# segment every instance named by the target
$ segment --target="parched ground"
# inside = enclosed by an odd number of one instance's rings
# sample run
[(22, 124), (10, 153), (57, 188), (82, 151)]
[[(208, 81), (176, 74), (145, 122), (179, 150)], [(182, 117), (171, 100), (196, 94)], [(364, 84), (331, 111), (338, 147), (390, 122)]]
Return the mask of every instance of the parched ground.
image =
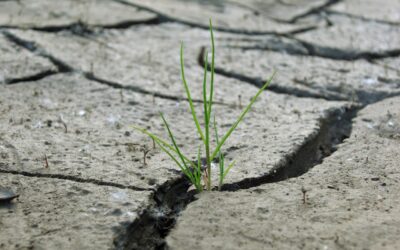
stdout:
[[(0, 199), (6, 189), (20, 196), (11, 202), (0, 201), (0, 249), (400, 249), (400, 241), (400, 93), (400, 3), (395, 0), (75, 0), (0, 0)], [(201, 100), (205, 53), (210, 50), (209, 17), (213, 20), (216, 43), (215, 110), (218, 129), (223, 133), (234, 123), (241, 110), (275, 70), (277, 74), (268, 90), (264, 92), (223, 148), (228, 161), (236, 160), (236, 164), (227, 177), (222, 191), (195, 193), (176, 165), (147, 137), (133, 130), (131, 124), (144, 127), (161, 136), (168, 137), (158, 113), (164, 113), (185, 153), (195, 159), (200, 141), (192, 121), (180, 74), (180, 42), (184, 43), (186, 73), (198, 115), (204, 106)]]

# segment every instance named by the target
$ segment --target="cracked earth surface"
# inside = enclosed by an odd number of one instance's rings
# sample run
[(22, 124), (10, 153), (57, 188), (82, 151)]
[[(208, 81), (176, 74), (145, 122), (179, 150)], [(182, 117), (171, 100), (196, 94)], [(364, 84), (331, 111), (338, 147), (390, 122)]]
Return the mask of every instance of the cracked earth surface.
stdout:
[[(156, 0), (70, 0), (58, 2), (50, 0), (2, 0), (0, 6), (0, 186), (14, 191), (20, 196), (10, 203), (0, 202), (0, 249), (398, 249), (400, 229), (399, 163), (400, 143), (400, 21), (398, 1), (318, 0), (307, 1), (281, 0), (217, 0)], [(145, 127), (157, 134), (167, 137), (158, 112), (163, 112), (169, 121), (184, 152), (195, 158), (199, 143), (180, 78), (179, 44), (184, 41), (186, 72), (197, 112), (201, 114), (201, 102), (204, 52), (210, 51), (208, 24), (210, 16), (214, 21), (216, 44), (216, 70), (215, 111), (221, 133), (227, 130), (246, 104), (276, 68), (277, 76), (223, 148), (228, 160), (235, 159), (236, 164), (227, 177), (222, 192), (194, 193), (188, 182), (171, 160), (146, 137), (131, 129), (133, 124)]]

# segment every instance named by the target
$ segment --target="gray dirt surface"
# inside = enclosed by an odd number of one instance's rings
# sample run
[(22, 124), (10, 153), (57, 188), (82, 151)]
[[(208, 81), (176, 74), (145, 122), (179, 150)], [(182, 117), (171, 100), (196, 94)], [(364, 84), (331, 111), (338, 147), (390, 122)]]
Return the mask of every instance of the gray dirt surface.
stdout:
[[(83, 1), (67, 0), (60, 1), (46, 0), (20, 0), (16, 1), (0, 1), (0, 26), (11, 27), (45, 29), (52, 30), (77, 24), (81, 24), (90, 26), (115, 27), (154, 20), (157, 16), (151, 13), (133, 8), (127, 8), (123, 5), (114, 1), (102, 0), (87, 0)], [(109, 13), (113, 13), (111, 16)]]
[(395, 79), (391, 79), (394, 81), (398, 80), (400, 75), (400, 58), (398, 57), (389, 57), (391, 58), (387, 58), (379, 60), (374, 61), (374, 63), (378, 64), (383, 66), (387, 72), (392, 71), (396, 72), (397, 77)]
[[(93, 81), (89, 81), (77, 75), (56, 75), (32, 84), (20, 84), (5, 88), (1, 93), (7, 101), (2, 114), (3, 133), (1, 133), (2, 143), (3, 163), (0, 170), (7, 171), (27, 172), (38, 175), (64, 175), (82, 179), (90, 179), (143, 189), (148, 189), (161, 184), (177, 176), (173, 170), (178, 170), (160, 149), (152, 150), (152, 141), (132, 129), (131, 125), (147, 127), (153, 132), (168, 138), (162, 125), (158, 112), (162, 112), (172, 125), (178, 142), (187, 142), (183, 150), (192, 157), (196, 156), (198, 141), (187, 103), (157, 98), (132, 92), (123, 93)], [(301, 99), (269, 93), (262, 96), (252, 112), (232, 136), (225, 147), (228, 159), (234, 158), (240, 167), (233, 170), (226, 182), (236, 182), (246, 178), (253, 178), (267, 174), (283, 166), (286, 157), (295, 153), (300, 147), (316, 137), (335, 112), (344, 113), (348, 104), (337, 102), (328, 102), (321, 100)], [(221, 135), (235, 122), (241, 110), (236, 107), (215, 106), (215, 114), (221, 114), (223, 119), (217, 119)], [(143, 149), (149, 149), (148, 166), (143, 165)], [(50, 167), (45, 168), (45, 156), (47, 156)], [(268, 150), (271, 144), (275, 145), (274, 150)], [(24, 104), (18, 100), (27, 100)]]
[[(309, 43), (317, 45), (321, 47), (345, 51), (350, 54), (371, 53), (381, 54), (390, 51), (398, 51), (400, 48), (400, 36), (398, 35), (400, 31), (400, 25), (394, 25), (363, 20), (342, 15), (332, 14), (327, 17), (333, 25), (327, 27), (314, 30), (296, 35), (296, 38)], [(341, 39), (334, 39), (338, 37)]]
[[(0, 201), (0, 249), (313, 249), (399, 249), (400, 199), (398, 194), (400, 126), (400, 29), (397, 1), (315, 0), (84, 0), (0, 0), (0, 188), (14, 191), (19, 197), (11, 201)], [(218, 175), (217, 159), (212, 164), (212, 192), (197, 194), (174, 162), (151, 139), (134, 129), (133, 125), (142, 127), (164, 138), (169, 138), (159, 113), (164, 114), (183, 153), (191, 159), (196, 159), (201, 141), (195, 127), (181, 78), (179, 49), (183, 43), (185, 72), (200, 124), (204, 125), (202, 94), (205, 57), (211, 62), (209, 18), (213, 19), (216, 54), (216, 68), (213, 113), (220, 136), (228, 131), (249, 101), (276, 69), (276, 76), (222, 148), (226, 164), (237, 162), (226, 177), (221, 192), (217, 192)], [(213, 149), (217, 141), (212, 136), (211, 143)]]
[(246, 7), (253, 10), (254, 12), (267, 17), (271, 19), (276, 20), (283, 22), (291, 22), (307, 13), (311, 12), (313, 9), (317, 9), (329, 4), (330, 1), (324, 0), (300, 0), (302, 1), (294, 0), (285, 1), (273, 0), (250, 0), (246, 1), (240, 0), (231, 0), (232, 4), (236, 4), (240, 6)]
[[(219, 49), (219, 56), (217, 60), (218, 69), (225, 72), (226, 74), (249, 79), (249, 83), (257, 85), (262, 85), (266, 78), (264, 74), (274, 69), (280, 72), (271, 86), (281, 92), (296, 93), (300, 96), (312, 96), (335, 100), (347, 100), (368, 103), (374, 102), (383, 98), (400, 93), (400, 86), (395, 82), (391, 83), (389, 79), (398, 79), (398, 72), (386, 69), (384, 65), (383, 66), (372, 64), (364, 60), (350, 61), (341, 61), (330, 59), (310, 56), (294, 55), (259, 49), (244, 50), (239, 48), (235, 49), (234, 48), (226, 49)], [(256, 60), (261, 57), (265, 59), (261, 61)], [(304, 68), (310, 68), (310, 70), (304, 70)]]
[(73, 181), (54, 178), (41, 178), (1, 173), (0, 185), (8, 186), (20, 195), (17, 201), (12, 204), (0, 206), (0, 218), (1, 232), (0, 249), (109, 249), (114, 247), (114, 238), (126, 231), (128, 225), (138, 218), (141, 212), (149, 203), (151, 192), (145, 191), (137, 191), (108, 186), (100, 186), (90, 183), (80, 183)]
[(1, 52), (0, 63), (1, 66), (0, 71), (0, 84), (6, 83), (10, 83), (27, 79), (44, 74), (48, 74), (53, 73), (57, 71), (56, 67), (51, 63), (48, 59), (40, 57), (28, 51), (17, 46), (13, 43), (9, 42), (1, 33), (0, 36), (0, 54)]
[(400, 1), (386, 0), (375, 1), (373, 0), (345, 0), (347, 1), (342, 1), (328, 9), (333, 11), (347, 15), (351, 15), (357, 17), (367, 19), (371, 19), (379, 21), (384, 22), (395, 24), (400, 24), (400, 15), (398, 10), (400, 9)]
[[(94, 38), (77, 36), (64, 32), (54, 34), (34, 31), (27, 31), (11, 30), (10, 33), (28, 41), (34, 41), (37, 46), (45, 49), (47, 53), (54, 55), (65, 63), (78, 70), (92, 74), (97, 78), (121, 85), (126, 88), (134, 88), (149, 94), (162, 95), (185, 98), (185, 94), (182, 90), (179, 55), (179, 41), (184, 42), (184, 50), (187, 82), (192, 86), (193, 95), (197, 100), (201, 98), (203, 70), (198, 64), (201, 47), (205, 47), (210, 51), (209, 32), (200, 29), (190, 28), (181, 25), (171, 24), (164, 24), (153, 27), (142, 27), (121, 31), (104, 31), (101, 35)], [(241, 82), (217, 75), (215, 81), (219, 83), (215, 93), (215, 101), (231, 104), (237, 103), (237, 93), (241, 93), (243, 100), (248, 100), (256, 92), (256, 88), (249, 87), (249, 91), (242, 92)], [(221, 34), (216, 34), (217, 44), (217, 62), (221, 65), (220, 59), (223, 63), (230, 53), (225, 53), (225, 49), (218, 47), (220, 38), (222, 44), (232, 46), (232, 36)], [(272, 73), (274, 69), (282, 70), (276, 67), (263, 68), (259, 73), (264, 83)], [(239, 67), (242, 55), (239, 60), (233, 60), (231, 67)], [(243, 68), (243, 70), (251, 70), (252, 66)], [(330, 78), (334, 78), (338, 74), (332, 73)], [(383, 70), (378, 67), (375, 71)], [(129, 41), (138, 41), (135, 44)], [(79, 53), (84, 50), (84, 54)]]
[[(151, 131), (166, 137), (157, 112), (161, 110), (172, 123), (179, 143), (185, 141), (184, 151), (194, 158), (198, 142), (186, 103), (163, 99), (128, 91), (123, 92), (86, 79), (76, 74), (58, 74), (33, 83), (27, 82), (4, 87), (1, 92), (6, 104), (2, 112), (2, 126), (0, 149), (2, 160), (0, 164), (0, 172), (47, 178), (57, 178), (106, 186), (125, 188), (141, 191), (138, 195), (146, 195), (160, 186), (179, 177), (177, 173), (178, 168), (158, 149), (152, 150), (152, 141), (135, 131), (130, 126), (134, 124), (146, 127), (150, 126)], [(262, 96), (255, 106), (253, 111), (233, 135), (226, 147), (227, 159), (235, 158), (237, 166), (226, 179), (226, 183), (234, 184), (245, 179), (265, 176), (285, 166), (287, 162), (286, 158), (297, 153), (301, 146), (315, 140), (323, 126), (329, 122), (335, 112), (343, 113), (347, 107), (345, 103), (306, 99), (269, 93)], [(222, 133), (234, 122), (240, 111), (236, 106), (215, 105), (215, 112), (224, 115), (218, 126)], [(143, 164), (143, 149), (150, 149), (147, 159), (147, 165)], [(78, 243), (85, 247), (92, 238)], [(243, 84), (243, 94), (249, 86)], [(87, 206), (76, 202), (75, 207)], [(71, 235), (72, 241), (76, 238), (79, 234)], [(271, 144), (275, 145), (273, 151), (269, 150)], [(135, 209), (131, 209), (132, 213), (140, 213)], [(102, 237), (99, 233), (92, 237)], [(96, 231), (97, 227), (92, 226), (92, 230)], [(65, 223), (74, 223), (67, 219)], [(13, 186), (11, 182), (5, 185)], [(85, 234), (91, 234), (89, 229)], [(39, 182), (38, 189), (42, 186)]]
[(315, 24), (292, 24), (279, 21), (279, 16), (285, 19), (292, 19), (299, 15), (303, 14), (318, 6), (320, 6), (327, 2), (322, 0), (302, 1), (293, 1), (289, 4), (285, 4), (280, 1), (275, 0), (261, 1), (228, 1), (224, 0), (212, 1), (208, 0), (204, 1), (198, 0), (190, 1), (176, 0), (164, 1), (160, 0), (156, 1), (148, 0), (127, 0), (123, 2), (134, 4), (132, 6), (143, 7), (155, 13), (158, 13), (175, 21), (201, 27), (208, 27), (209, 20), (206, 17), (212, 18), (215, 29), (231, 31), (237, 33), (253, 33), (257, 34), (274, 33), (288, 33), (295, 32), (312, 27)]
[[(170, 249), (343, 249), (396, 249), (399, 245), (400, 221), (397, 215), (400, 211), (399, 195), (398, 193), (400, 172), (398, 168), (399, 157), (400, 119), (400, 98), (396, 97), (374, 104), (363, 110), (354, 122), (352, 136), (343, 143), (336, 152), (301, 177), (236, 192), (206, 193), (199, 195), (198, 200), (189, 205), (178, 221), (177, 225), (167, 239)], [(305, 190), (306, 199), (304, 204), (302, 190)], [(180, 245), (184, 240), (185, 246)]]

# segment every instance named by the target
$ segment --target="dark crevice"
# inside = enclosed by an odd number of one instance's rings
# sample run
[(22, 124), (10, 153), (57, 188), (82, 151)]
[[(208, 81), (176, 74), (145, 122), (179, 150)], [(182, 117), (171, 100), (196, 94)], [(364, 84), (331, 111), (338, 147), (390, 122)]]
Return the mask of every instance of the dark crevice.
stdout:
[(238, 182), (224, 185), (223, 188), (224, 191), (236, 191), (242, 189), (247, 189), (269, 183), (273, 183), (286, 180), (292, 178), (298, 177), (308, 172), (308, 170), (321, 163), (322, 163), (323, 159), (331, 155), (344, 140), (350, 136), (352, 128), (352, 120), (357, 114), (361, 107), (362, 106), (349, 106), (340, 110), (336, 109), (331, 109), (326, 113), (324, 118), (320, 119), (319, 124), (319, 130), (309, 136), (303, 144), (298, 146), (291, 154), (284, 158), (268, 173), (262, 176), (253, 178), (246, 178)]
[[(286, 94), (294, 96), (301, 98), (318, 98), (327, 100), (332, 101), (341, 101), (346, 100), (346, 97), (340, 95), (335, 93), (330, 92), (318, 93), (308, 88), (306, 89), (300, 89), (293, 87), (275, 84), (271, 84), (268, 88), (268, 91), (271, 91), (275, 93), (282, 94)], [(260, 88), (265, 84), (266, 80), (259, 78), (252, 78), (247, 76), (232, 72), (228, 72), (221, 68), (215, 68), (215, 72), (226, 77), (233, 78), (250, 84)]]
[[(235, 183), (227, 184), (223, 185), (223, 191), (236, 191), (242, 189), (246, 189), (269, 183), (276, 182), (300, 176), (316, 165), (322, 162), (324, 158), (330, 155), (336, 150), (337, 146), (350, 136), (352, 125), (352, 120), (356, 115), (361, 106), (349, 105), (340, 109), (333, 108), (327, 111), (324, 116), (319, 122), (319, 129), (309, 136), (304, 143), (296, 148), (293, 153), (282, 159), (280, 163), (266, 175), (255, 178), (247, 178)], [(195, 191), (187, 191), (191, 185), (185, 177), (181, 177), (164, 185), (157, 189), (154, 195), (152, 204), (131, 224), (124, 227), (123, 232), (118, 232), (118, 236), (114, 242), (116, 249), (168, 249), (166, 242), (169, 233), (176, 224), (178, 218), (187, 205), (195, 200)]]
[[(277, 44), (265, 44), (250, 46), (225, 46), (228, 48), (240, 49), (245, 50), (263, 50), (280, 52), (284, 51), (292, 55), (301, 55), (318, 57), (336, 60), (352, 61), (365, 59), (369, 61), (400, 56), (400, 48), (398, 49), (389, 50), (378, 52), (363, 51), (351, 50), (347, 50), (316, 45), (291, 36), (284, 36), (289, 39), (295, 42), (297, 46), (286, 43), (276, 41)], [(304, 49), (293, 49), (293, 47), (298, 47)]]
[[(286, 94), (294, 96), (301, 98), (318, 98), (327, 100), (332, 101), (343, 101), (348, 99), (344, 96), (333, 92), (324, 91), (323, 93), (319, 93), (311, 88), (305, 87), (302, 89), (281, 84), (276, 84), (272, 83), (267, 90), (275, 93), (282, 94)], [(266, 83), (266, 79), (257, 78), (253, 78), (233, 72), (227, 71), (221, 68), (215, 68), (215, 73), (222, 75), (229, 78), (233, 78), (250, 84), (260, 88)]]
[(76, 35), (84, 35), (96, 33), (95, 32), (96, 29), (125, 29), (129, 28), (133, 26), (144, 25), (158, 25), (166, 21), (158, 16), (150, 19), (144, 20), (129, 20), (111, 24), (95, 25), (97, 24), (89, 24), (79, 21), (67, 24), (61, 25), (53, 25), (37, 26), (27, 27), (23, 26), (23, 27), (16, 25), (4, 25), (0, 26), (0, 29), (25, 29), (23, 30), (29, 29), (38, 31), (54, 33), (64, 31), (69, 31)]
[(90, 27), (86, 24), (82, 22), (78, 21), (79, 22), (69, 24), (67, 25), (59, 25), (51, 26), (51, 25), (39, 27), (34, 27), (30, 28), (30, 29), (43, 32), (48, 32), (53, 33), (64, 31), (69, 31), (74, 34), (79, 36), (83, 36), (85, 35), (94, 33)]
[[(364, 105), (374, 103), (387, 98), (398, 96), (400, 95), (400, 91), (391, 92), (375, 90), (373, 91), (369, 91), (361, 89), (353, 89), (350, 96), (343, 93), (341, 87), (330, 87), (330, 90), (318, 86), (309, 87), (304, 84), (302, 85), (302, 89), (283, 84), (276, 84), (272, 83), (267, 90), (275, 93), (291, 95), (302, 98), (317, 98), (329, 101), (355, 101)], [(260, 88), (265, 84), (266, 80), (258, 77), (253, 78), (248, 76), (215, 67), (215, 73), (222, 75), (226, 77), (236, 79), (250, 84)], [(388, 79), (387, 84), (400, 87), (398, 81), (393, 79)], [(383, 82), (386, 79), (379, 79)]]
[(43, 79), (49, 76), (57, 74), (58, 72), (54, 70), (45, 70), (47, 71), (40, 72), (34, 75), (18, 78), (6, 79), (5, 82), (7, 84), (13, 84), (30, 81), (35, 81)]
[[(214, 26), (212, 30), (234, 34), (251, 35), (278, 35), (276, 36), (285, 35), (292, 35), (301, 33), (309, 31), (314, 29), (317, 27), (314, 25), (309, 25), (308, 27), (304, 27), (300, 28), (290, 31), (286, 32), (266, 31), (247, 30), (227, 28), (220, 27)], [(209, 31), (209, 26), (202, 24), (183, 20), (175, 18), (150, 8), (122, 0), (114, 0), (114, 1), (131, 6), (135, 7), (135, 8), (153, 13), (159, 16), (160, 20), (163, 22), (168, 22), (179, 23), (190, 27), (204, 29)]]
[[(313, 91), (314, 89), (321, 92), (320, 97), (329, 100), (336, 100), (351, 101), (359, 103), (366, 105), (377, 102), (384, 99), (400, 95), (400, 90), (387, 91), (383, 91), (374, 89), (375, 90), (354, 89), (344, 92), (342, 86), (329, 86), (329, 84), (324, 86), (318, 86), (308, 87), (308, 91)], [(391, 85), (396, 88), (400, 88), (400, 82), (396, 79), (390, 79), (379, 77), (378, 76), (378, 80), (388, 85)], [(294, 79), (295, 82), (306, 86), (311, 84), (305, 80)], [(290, 92), (287, 93), (290, 94)]]
[(137, 86), (129, 85), (123, 85), (119, 83), (100, 78), (89, 72), (84, 72), (86, 73), (83, 73), (86, 78), (90, 80), (95, 81), (113, 88), (118, 89), (130, 90), (131, 91), (147, 95), (151, 95), (157, 97), (165, 99), (177, 101), (181, 100), (182, 99), (175, 96), (173, 96), (165, 95), (161, 93), (153, 92), (149, 91)]
[[(129, 85), (123, 85), (119, 83), (103, 79), (96, 76), (91, 73), (85, 71), (84, 75), (87, 79), (95, 81), (108, 86), (116, 89), (120, 89), (129, 90), (134, 92), (152, 96), (164, 99), (176, 101), (188, 101), (188, 99), (186, 98), (176, 96), (161, 94), (163, 93), (157, 92), (149, 91), (137, 86)], [(198, 99), (193, 99), (191, 100), (195, 103), (203, 103), (203, 101)], [(228, 104), (221, 102), (213, 102), (214, 104), (221, 105), (228, 105)]]
[[(116, 89), (122, 89), (131, 91), (139, 93), (169, 100), (180, 101), (188, 101), (188, 99), (186, 98), (175, 96), (162, 94), (162, 93), (150, 91), (144, 89), (138, 86), (128, 85), (123, 85), (119, 83), (100, 78), (96, 76), (90, 72), (83, 72), (74, 68), (61, 60), (56, 58), (48, 53), (42, 48), (38, 46), (33, 42), (22, 39), (7, 31), (2, 31), (5, 37), (14, 43), (30, 51), (50, 60), (53, 64), (57, 66), (58, 71), (53, 73), (61, 72), (64, 73), (75, 72), (80, 73), (89, 80), (95, 81), (99, 83), (103, 84)], [(47, 74), (43, 76), (41, 75), (37, 76), (36, 75), (37, 79), (31, 77), (31, 80), (36, 80), (41, 79), (47, 76), (51, 75), (48, 71)], [(16, 80), (12, 83), (25, 82), (30, 79), (26, 79), (22, 80)], [(230, 105), (222, 102), (214, 102), (215, 104), (220, 105)], [(201, 103), (204, 101), (196, 99), (193, 99), (193, 102), (197, 103)]]
[(319, 28), (316, 24), (315, 26), (311, 26), (300, 29), (299, 29), (292, 31), (282, 34), (280, 34), (278, 32), (277, 36), (281, 36), (282, 35), (282, 36), (293, 35), (304, 33), (310, 31), (315, 30)]
[[(124, 185), (116, 183), (103, 181), (95, 179), (89, 178), (82, 178), (74, 176), (69, 176), (61, 174), (36, 173), (24, 171), (0, 169), (0, 173), (5, 173), (30, 177), (46, 178), (50, 178), (63, 180), (67, 180), (82, 183), (89, 183), (101, 186), (106, 186), (115, 187), (123, 189), (129, 189), (137, 191), (152, 191), (155, 189), (137, 187), (132, 185)], [(5, 163), (0, 163), (0, 167), (4, 167)]]
[[(307, 89), (302, 90), (294, 87), (272, 84), (268, 87), (268, 91), (271, 91), (275, 93), (292, 95), (297, 97), (314, 98), (319, 98), (328, 100), (341, 101), (346, 100), (346, 97), (340, 95), (332, 92), (324, 92), (324, 94), (320, 94), (312, 90), (305, 90)], [(216, 74), (222, 75), (226, 77), (236, 79), (250, 84), (260, 88), (266, 83), (266, 79), (248, 77), (248, 76), (223, 69), (216, 66), (214, 70)], [(198, 64), (204, 66), (204, 58), (205, 48), (203, 47), (198, 57)], [(210, 66), (208, 70), (211, 70)]]
[(82, 22), (78, 22), (63, 26), (54, 26), (36, 27), (30, 28), (38, 31), (53, 32), (57, 32), (64, 31), (68, 30), (77, 35), (86, 34), (90, 34), (94, 33), (94, 29), (98, 28), (101, 29), (124, 29), (128, 28), (132, 26), (141, 25), (157, 25), (163, 22), (159, 17), (156, 17), (151, 19), (142, 21), (138, 20), (124, 21), (117, 23), (106, 25), (90, 25)]
[(0, 26), (0, 29), (8, 29), (25, 30), (29, 29), (30, 30), (45, 32), (51, 33), (55, 33), (63, 31), (68, 31), (75, 35), (80, 36), (85, 36), (89, 34), (94, 34), (95, 32), (93, 28), (95, 27), (93, 26), (89, 26), (79, 21), (78, 22), (69, 24), (61, 25), (51, 25), (41, 26), (23, 27), (16, 25), (4, 25)]
[(334, 48), (321, 46), (314, 44), (292, 37), (290, 37), (299, 43), (308, 50), (308, 55), (337, 60), (344, 60), (351, 61), (363, 59), (370, 61), (372, 60), (385, 58), (396, 57), (400, 55), (400, 49), (396, 49), (377, 52), (364, 51), (348, 50)]
[[(275, 93), (291, 95), (302, 98), (317, 98), (332, 101), (353, 101), (365, 105), (377, 102), (387, 98), (398, 96), (400, 95), (400, 91), (390, 91), (392, 92), (376, 90), (372, 91), (361, 89), (352, 89), (351, 92), (343, 93), (343, 89), (339, 86), (330, 86), (327, 88), (320, 86), (312, 86), (306, 81), (297, 79), (293, 79), (294, 83), (301, 84), (301, 89), (295, 86), (291, 86), (287, 84), (276, 84), (272, 83), (267, 90)], [(223, 68), (215, 67), (215, 73), (247, 83), (260, 88), (264, 85), (267, 80), (259, 77), (253, 77), (227, 70)], [(382, 77), (378, 79), (386, 84), (390, 84), (397, 88), (400, 87), (400, 82), (396, 79), (386, 79)], [(204, 58), (205, 48), (202, 47), (198, 56), (198, 64), (204, 68)], [(212, 70), (209, 66), (208, 71)]]
[(32, 52), (37, 54), (42, 57), (49, 59), (58, 69), (58, 72), (64, 72), (62, 73), (68, 72), (72, 72), (73, 68), (64, 62), (56, 58), (49, 54), (41, 48), (37, 46), (34, 42), (24, 40), (7, 31), (2, 31), (2, 34), (10, 41)]
[[(275, 51), (273, 52), (285, 53), (293, 55), (309, 55), (309, 48), (307, 48), (298, 41), (294, 40), (291, 35), (284, 38), (288, 40), (284, 40), (279, 37), (272, 37), (265, 40), (258, 39), (260, 40), (254, 40), (246, 39), (248, 40), (240, 39), (235, 41), (242, 41), (252, 43), (256, 45), (242, 46), (230, 45), (228, 44), (221, 47), (233, 49), (240, 49), (244, 51), (248, 50)], [(236, 40), (234, 39), (229, 40), (225, 39), (230, 42)]]
[(113, 24), (107, 25), (95, 26), (93, 26), (97, 28), (108, 29), (124, 29), (128, 28), (132, 26), (143, 25), (158, 25), (164, 23), (165, 21), (161, 19), (161, 18), (157, 16), (157, 17), (148, 20), (142, 21), (125, 21)]
[(160, 186), (153, 195), (152, 204), (139, 215), (139, 218), (129, 225), (124, 226), (123, 232), (118, 232), (114, 242), (116, 249), (134, 249), (140, 250), (167, 249), (165, 239), (171, 229), (175, 226), (177, 217), (186, 207), (189, 203), (195, 200), (194, 192), (187, 192), (190, 185), (186, 178), (182, 176), (176, 180), (170, 182)]
[[(352, 120), (356, 115), (361, 106), (350, 106), (340, 109), (332, 109), (326, 112), (324, 117), (319, 120), (320, 125), (319, 129), (309, 136), (303, 144), (298, 146), (292, 154), (282, 159), (269, 174), (255, 178), (247, 178), (235, 183), (227, 184), (223, 185), (223, 191), (236, 191), (242, 189), (246, 189), (269, 183), (276, 182), (300, 176), (316, 165), (322, 162), (324, 158), (330, 155), (336, 150), (337, 146), (350, 136), (352, 125)], [(118, 236), (114, 242), (116, 249), (168, 249), (165, 240), (171, 230), (176, 224), (178, 218), (187, 205), (195, 200), (195, 191), (187, 191), (191, 185), (183, 175), (178, 179), (165, 184), (156, 190), (153, 197), (153, 203), (140, 215), (138, 219), (131, 224), (125, 226), (123, 232), (118, 232)]]
[[(354, 90), (354, 95), (357, 97), (358, 101), (364, 105), (367, 105), (372, 104), (385, 99), (388, 98), (399, 96), (400, 96), (400, 90), (399, 90), (395, 92), (388, 92), (376, 90), (371, 92), (369, 92), (362, 90)], [(386, 83), (389, 84), (391, 83)]]

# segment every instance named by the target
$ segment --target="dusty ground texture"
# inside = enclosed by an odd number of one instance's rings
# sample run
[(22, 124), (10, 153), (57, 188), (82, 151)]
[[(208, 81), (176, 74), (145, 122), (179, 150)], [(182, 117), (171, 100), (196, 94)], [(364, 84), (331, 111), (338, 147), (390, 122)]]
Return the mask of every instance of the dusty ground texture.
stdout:
[[(399, 165), (400, 157), (400, 25), (397, 1), (318, 0), (309, 1), (169, 0), (72, 0), (57, 2), (50, 0), (0, 0), (0, 188), (14, 191), (19, 197), (11, 202), (0, 201), (0, 249), (398, 249), (400, 228)], [(277, 74), (269, 89), (261, 95), (254, 107), (223, 148), (228, 161), (236, 160), (236, 164), (226, 179), (223, 191), (194, 195), (193, 189), (171, 160), (145, 136), (131, 129), (133, 124), (144, 127), (163, 137), (167, 137), (158, 112), (164, 113), (185, 153), (195, 159), (200, 141), (193, 123), (181, 81), (179, 52), (180, 42), (184, 42), (186, 73), (197, 112), (201, 113), (202, 80), (204, 69), (204, 58), (210, 50), (208, 23), (210, 16), (214, 22), (216, 45), (215, 112), (220, 133), (227, 131), (241, 111), (275, 69)]]
[(168, 238), (168, 243), (171, 249), (180, 249), (181, 242), (185, 240), (187, 249), (338, 249), (396, 249), (399, 245), (400, 221), (397, 215), (400, 211), (400, 201), (398, 191), (400, 173), (398, 167), (399, 162), (400, 114), (399, 110), (400, 98), (396, 97), (371, 105), (360, 112), (353, 123), (352, 135), (342, 143), (334, 154), (324, 159), (323, 163), (315, 166), (309, 171), (300, 177), (235, 192), (207, 193), (200, 195), (198, 200), (189, 205), (178, 221), (177, 225)]

